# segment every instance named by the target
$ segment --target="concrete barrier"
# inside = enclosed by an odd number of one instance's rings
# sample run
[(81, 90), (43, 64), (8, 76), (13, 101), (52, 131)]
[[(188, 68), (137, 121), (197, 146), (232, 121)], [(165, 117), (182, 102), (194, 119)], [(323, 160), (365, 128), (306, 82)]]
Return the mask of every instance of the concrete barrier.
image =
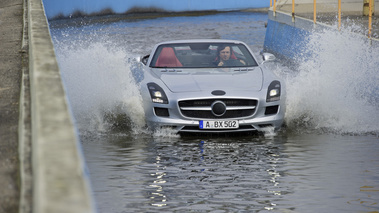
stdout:
[(31, 127), (33, 182), (33, 212), (43, 213), (58, 212), (94, 212), (95, 210), (92, 196), (91, 196), (88, 178), (85, 172), (85, 165), (80, 148), (76, 131), (74, 127), (64, 88), (62, 84), (60, 73), (54, 51), (42, 2), (42, 0), (27, 0), (28, 20), (29, 54), (30, 90), (31, 98)]
[(269, 17), (265, 36), (264, 47), (265, 51), (272, 52), (280, 57), (289, 58), (294, 58), (298, 54), (306, 50), (305, 46), (307, 41), (308, 36), (313, 28), (313, 23), (309, 24), (309, 20), (303, 19), (297, 19), (296, 22), (292, 22), (292, 17), (282, 13), (277, 12), (275, 17), (272, 11), (269, 11)]

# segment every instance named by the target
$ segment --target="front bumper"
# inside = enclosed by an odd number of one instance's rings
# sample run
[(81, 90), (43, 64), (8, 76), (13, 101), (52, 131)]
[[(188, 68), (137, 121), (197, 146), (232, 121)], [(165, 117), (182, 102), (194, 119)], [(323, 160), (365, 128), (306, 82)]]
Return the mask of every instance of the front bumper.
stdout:
[(240, 120), (236, 119), (239, 123), (239, 128), (235, 129), (199, 129), (199, 120), (183, 120), (166, 118), (162, 118), (152, 119), (148, 120), (148, 125), (154, 129), (161, 128), (171, 128), (179, 132), (198, 133), (223, 133), (244, 132), (259, 131), (263, 131), (268, 128), (273, 128), (277, 130), (282, 126), (283, 122), (283, 117), (275, 115), (277, 116), (269, 116), (265, 118), (247, 119), (242, 119)]
[[(145, 111), (146, 115), (146, 122), (151, 129), (167, 128), (171, 128), (179, 132), (198, 133), (227, 133), (240, 132), (263, 131), (268, 128), (272, 128), (277, 131), (282, 125), (284, 120), (285, 108), (281, 101), (271, 102), (269, 105), (259, 103), (253, 115), (248, 117), (238, 118), (217, 119), (205, 118), (191, 118), (183, 116), (177, 104), (177, 102), (171, 105), (154, 104)], [(200, 129), (199, 124), (200, 120), (236, 120), (239, 124), (239, 128), (235, 129)], [(156, 109), (165, 110), (167, 113), (157, 113)], [(276, 108), (274, 112), (268, 112), (272, 107)]]

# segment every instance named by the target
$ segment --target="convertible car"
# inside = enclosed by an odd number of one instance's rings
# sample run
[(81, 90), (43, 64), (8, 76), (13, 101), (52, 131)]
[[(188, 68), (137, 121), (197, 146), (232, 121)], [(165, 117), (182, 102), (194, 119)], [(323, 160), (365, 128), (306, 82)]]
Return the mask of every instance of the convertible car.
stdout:
[(147, 125), (153, 129), (164, 127), (172, 128), (180, 133), (187, 132), (221, 133), (226, 132), (262, 131), (266, 128), (278, 129), (282, 126), (285, 112), (285, 91), (283, 82), (271, 71), (261, 64), (276, 58), (272, 54), (262, 53), (263, 61), (260, 65), (252, 52), (245, 43), (233, 40), (205, 39), (207, 40), (184, 40), (159, 43), (153, 49), (150, 55), (139, 58), (143, 64), (142, 69), (135, 77), (139, 83)]

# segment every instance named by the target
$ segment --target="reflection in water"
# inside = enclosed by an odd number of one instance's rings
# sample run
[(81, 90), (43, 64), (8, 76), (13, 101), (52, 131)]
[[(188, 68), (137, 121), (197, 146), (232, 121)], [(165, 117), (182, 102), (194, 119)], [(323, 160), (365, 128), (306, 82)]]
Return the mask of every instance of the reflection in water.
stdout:
[[(104, 202), (103, 195), (104, 191), (95, 188), (95, 193), (101, 212), (105, 211), (111, 205), (114, 212), (130, 212), (141, 211), (148, 212), (162, 210), (168, 212), (183, 211), (187, 209), (207, 211), (219, 210), (230, 211), (267, 210), (274, 209), (277, 201), (281, 196), (283, 190), (289, 192), (289, 188), (280, 186), (280, 168), (283, 163), (281, 151), (283, 147), (281, 137), (265, 141), (259, 138), (237, 138), (232, 139), (224, 138), (220, 139), (214, 138), (204, 140), (183, 138), (179, 139), (134, 139), (133, 143), (121, 140), (116, 143), (100, 137), (100, 144), (106, 145), (108, 149), (105, 156), (101, 156), (99, 161), (99, 155), (91, 155), (91, 149), (99, 149), (90, 144), (85, 144), (84, 148), (90, 172), (97, 168), (101, 167), (103, 172), (92, 177), (93, 182), (98, 186), (98, 181), (117, 186), (116, 191), (124, 191), (118, 195), (124, 206), (117, 206), (117, 200)], [(134, 196), (137, 194), (143, 195), (144, 199)], [(120, 160), (124, 163), (114, 163)], [(127, 182), (123, 181), (123, 177), (127, 179)], [(128, 149), (123, 148), (128, 144)], [(143, 153), (144, 157), (138, 156)], [(130, 140), (126, 136), (125, 140)], [(117, 196), (114, 194), (112, 199)]]
[[(260, 136), (253, 137), (215, 138), (160, 138), (142, 137), (132, 138), (128, 136), (104, 137), (93, 138), (88, 142), (83, 143), (83, 148), (90, 173), (95, 196), (100, 212), (185, 212), (189, 211), (224, 212), (254, 212), (263, 211), (318, 212), (374, 211), (379, 209), (378, 200), (379, 179), (377, 138), (363, 137), (324, 135), (301, 135), (288, 137), (281, 134), (268, 139)], [(338, 145), (343, 140), (344, 146)]]
[[(167, 182), (164, 179), (164, 175), (165, 177), (166, 173), (162, 171), (160, 171), (161, 169), (164, 170), (164, 168), (160, 168), (160, 160), (161, 160), (160, 156), (157, 156), (156, 158), (156, 162), (155, 164), (157, 168), (156, 169), (155, 173), (151, 174), (151, 176), (155, 178), (152, 185), (148, 185), (153, 188), (153, 191), (151, 192), (151, 196), (150, 198), (152, 203), (150, 204), (153, 206), (162, 207), (168, 205), (164, 202), (168, 201), (165, 195), (161, 193), (163, 193), (163, 186), (161, 186)], [(154, 190), (155, 188), (155, 192)]]

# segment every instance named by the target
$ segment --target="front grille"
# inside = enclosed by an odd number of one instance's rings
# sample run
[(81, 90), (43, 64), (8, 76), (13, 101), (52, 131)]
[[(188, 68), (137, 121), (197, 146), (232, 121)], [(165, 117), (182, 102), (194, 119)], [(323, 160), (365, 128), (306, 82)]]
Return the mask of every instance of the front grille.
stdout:
[[(238, 118), (247, 117), (253, 115), (255, 111), (257, 104), (257, 100), (249, 99), (201, 99), (197, 100), (187, 100), (179, 101), (179, 106), (181, 113), (185, 116), (190, 118), (207, 119), (221, 119)], [(222, 101), (226, 106), (226, 110), (224, 114), (220, 116), (215, 115), (212, 111), (211, 105), (217, 101)]]

